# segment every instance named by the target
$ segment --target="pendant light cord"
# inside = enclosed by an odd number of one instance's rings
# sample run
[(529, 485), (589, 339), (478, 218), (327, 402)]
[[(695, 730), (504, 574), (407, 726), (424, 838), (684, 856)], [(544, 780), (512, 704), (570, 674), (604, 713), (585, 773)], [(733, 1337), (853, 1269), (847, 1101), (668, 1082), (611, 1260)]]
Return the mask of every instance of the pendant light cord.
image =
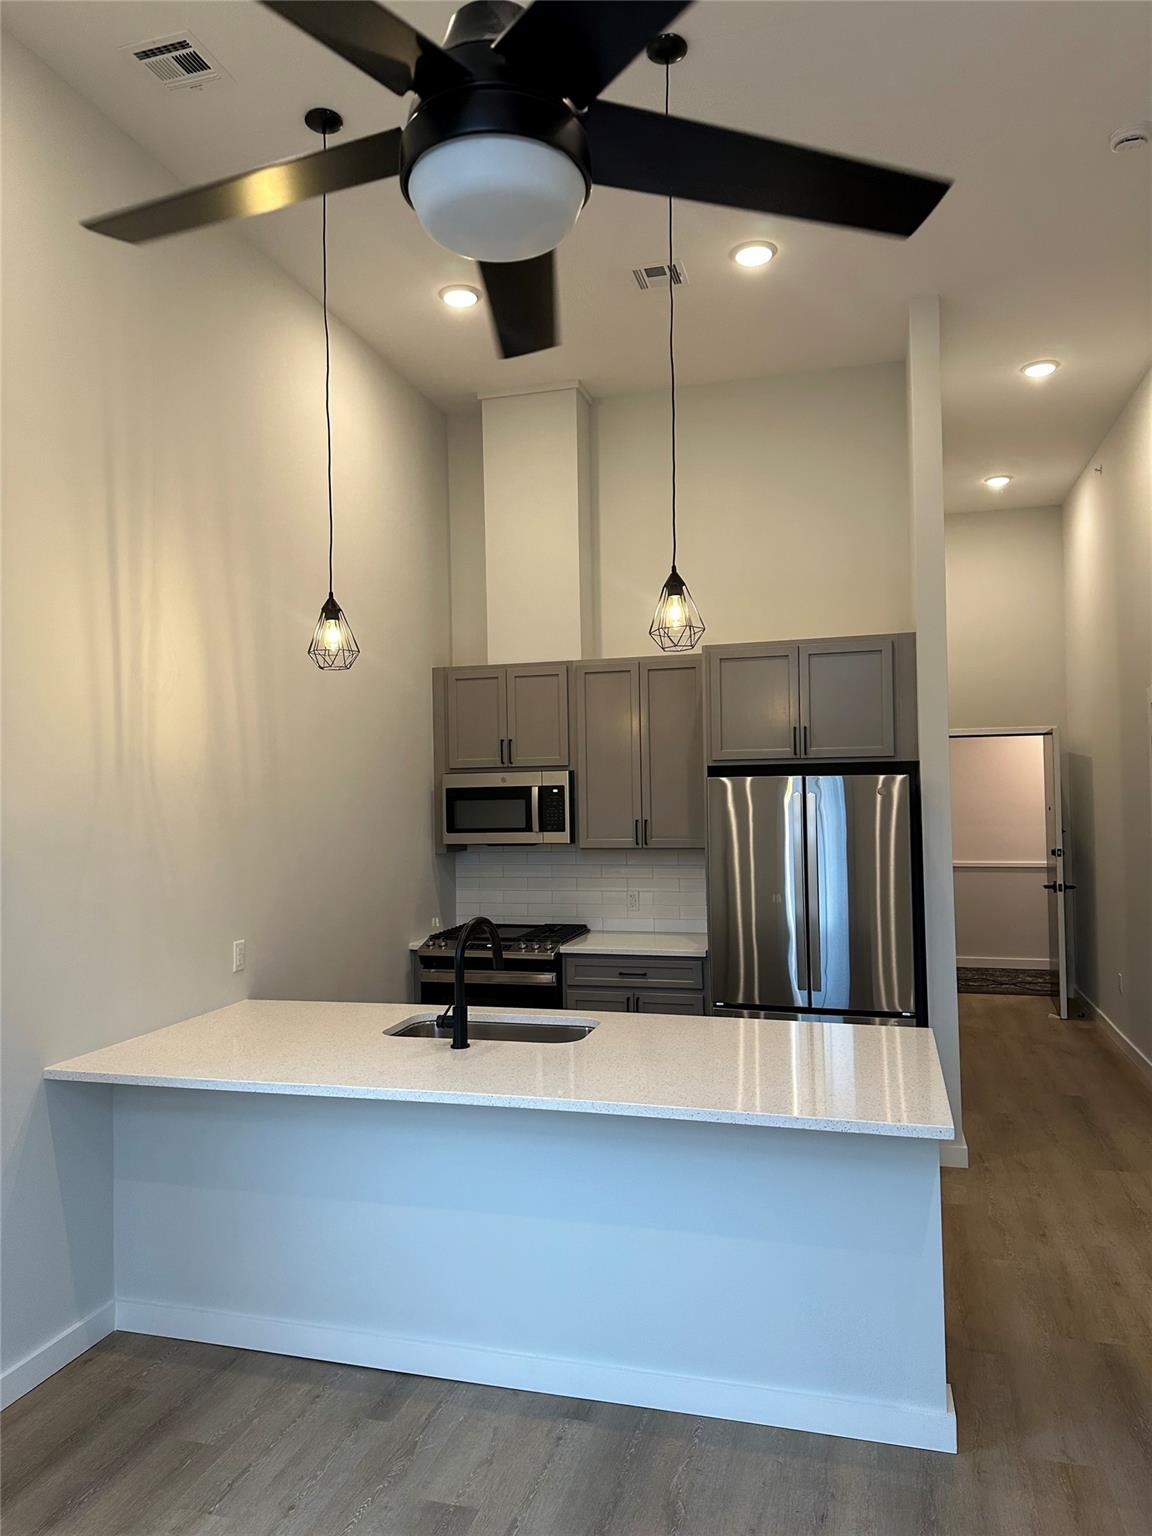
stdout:
[[(327, 480), (329, 531), (328, 565), (329, 569), (329, 598), (333, 597), (334, 510), (333, 505), (332, 438), (330, 399), (331, 358), (328, 303), (327, 193), (322, 198), (322, 301), (325, 347), (325, 397)], [(327, 150), (327, 134), (323, 134), (323, 149)]]
[[(673, 197), (668, 197), (668, 271), (669, 293), (668, 336), (669, 364), (671, 388), (671, 509), (672, 531), (672, 569), (676, 569), (677, 547), (677, 408), (675, 350), (674, 346), (675, 326), (675, 295), (673, 244)], [(670, 89), (670, 64), (665, 63), (665, 93), (664, 108), (666, 120), (669, 115)]]

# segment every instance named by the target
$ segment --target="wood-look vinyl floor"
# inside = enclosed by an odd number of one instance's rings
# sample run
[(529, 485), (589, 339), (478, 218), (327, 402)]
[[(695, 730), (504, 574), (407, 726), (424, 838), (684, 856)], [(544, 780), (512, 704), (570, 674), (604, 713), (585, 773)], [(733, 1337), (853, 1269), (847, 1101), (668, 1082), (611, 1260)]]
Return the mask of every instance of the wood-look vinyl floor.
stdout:
[(1044, 998), (965, 997), (962, 1004), (969, 1171), (944, 1171), (949, 1360), (962, 1448), (956, 1457), (131, 1335), (115, 1334), (9, 1409), (2, 1421), (4, 1536), (572, 1536), (1152, 1536), (1152, 1095), (1088, 1024), (1052, 1020)]

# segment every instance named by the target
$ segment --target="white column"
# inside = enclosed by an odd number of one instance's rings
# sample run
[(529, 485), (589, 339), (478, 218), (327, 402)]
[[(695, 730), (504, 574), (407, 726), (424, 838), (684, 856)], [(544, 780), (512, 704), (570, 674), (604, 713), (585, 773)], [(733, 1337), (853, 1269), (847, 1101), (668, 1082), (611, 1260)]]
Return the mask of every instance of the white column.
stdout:
[(591, 415), (589, 398), (579, 384), (571, 383), (529, 393), (485, 397), (482, 402), (487, 661), (492, 664), (582, 657), (596, 653), (596, 615), (591, 583), (592, 495)]
[(957, 1130), (957, 1140), (941, 1149), (941, 1162), (967, 1167), (967, 1147), (962, 1131), (949, 759), (948, 678), (940, 365), (940, 302), (936, 294), (914, 299), (910, 306), (907, 369), (908, 426), (914, 602), (916, 620), (919, 751), (922, 791), (928, 1006)]

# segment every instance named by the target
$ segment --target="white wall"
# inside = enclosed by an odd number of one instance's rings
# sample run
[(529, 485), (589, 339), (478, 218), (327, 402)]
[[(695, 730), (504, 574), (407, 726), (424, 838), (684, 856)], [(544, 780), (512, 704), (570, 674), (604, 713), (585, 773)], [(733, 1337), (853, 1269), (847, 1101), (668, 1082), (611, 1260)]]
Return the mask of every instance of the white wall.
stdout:
[(957, 729), (1052, 727), (1062, 723), (1064, 712), (1064, 588), (1062, 515), (1059, 508), (997, 509), (950, 516), (945, 521), (947, 585), (950, 724)]
[(451, 647), (453, 664), (469, 665), (488, 662), (483, 454), (482, 420), (478, 409), (449, 417), (447, 425), (448, 441), (450, 528)]
[[(679, 566), (701, 609), (710, 643), (912, 629), (912, 604), (903, 364), (800, 373), (738, 383), (683, 389), (679, 398)], [(600, 400), (596, 414), (602, 655), (641, 654), (670, 555), (669, 398), (662, 392)]]
[(1152, 682), (1152, 377), (1145, 378), (1077, 482), (1064, 507), (1067, 659), (1066, 793), (1070, 804), (1075, 959), (1078, 987), (1147, 1057), (1152, 1057), (1152, 706), (1148, 695)]
[(1044, 737), (1039, 735), (956, 737), (951, 742), (952, 819), (958, 965), (1045, 969), (1055, 965), (1049, 929), (1049, 895), (1044, 889), (1047, 850), (1044, 769)]
[[(337, 523), (336, 589), (363, 649), (352, 672), (322, 676), (304, 654), (327, 586), (320, 311), (313, 300), (237, 236), (209, 232), (134, 250), (81, 231), (80, 217), (168, 190), (167, 175), (9, 36), (3, 55), (4, 243), (4, 1023), (5, 1363), (19, 1362), (111, 1296), (110, 1107), (102, 1091), (43, 1092), (42, 1065), (246, 996), (377, 998), (404, 995), (406, 946), (438, 910), (431, 836), (429, 668), (448, 659), (446, 474), (443, 418), (351, 334), (335, 326), (333, 365)], [(231, 941), (247, 938), (248, 971), (231, 976)]]

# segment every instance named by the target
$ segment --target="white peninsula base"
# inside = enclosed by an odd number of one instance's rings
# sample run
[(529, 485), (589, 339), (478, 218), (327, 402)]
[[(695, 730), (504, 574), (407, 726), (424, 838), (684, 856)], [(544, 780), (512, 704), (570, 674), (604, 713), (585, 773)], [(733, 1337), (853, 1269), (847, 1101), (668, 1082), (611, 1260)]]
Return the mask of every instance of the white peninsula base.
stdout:
[[(211, 1092), (148, 1085), (136, 1052), (199, 1052), (189, 1023), (50, 1070), (64, 1094), (84, 1092), (79, 1081), (115, 1081), (116, 1322), (121, 1329), (939, 1450), (955, 1450), (956, 1426), (945, 1375), (938, 1139), (949, 1131), (872, 1134), (658, 1116), (654, 1111), (599, 1113), (341, 1095), (274, 1084), (252, 1092), (216, 1077)], [(490, 1045), (450, 1057), (443, 1043), (388, 1041), (388, 1057), (411, 1075), (416, 1056), (463, 1081), (499, 1070), (500, 1052), (531, 1052), (552, 1077), (566, 1051), (576, 1073), (598, 1070), (589, 1047)], [(921, 1030), (861, 1031), (854, 1047), (860, 1086), (877, 1078), (880, 1050), (892, 1076), (885, 1102), (915, 1099), (912, 1053), (930, 1048)], [(627, 1049), (639, 1020), (607, 1014), (591, 1038), (602, 1052)], [(757, 1024), (741, 1044), (746, 1098), (766, 1096), (747, 1075), (776, 1038)], [(379, 1054), (380, 1024), (401, 1010), (356, 1005), (366, 1044)], [(806, 1095), (845, 1078), (843, 1060), (821, 1072), (808, 1055)], [(729, 1021), (665, 1020), (669, 1031), (692, 1021), (722, 1055)], [(801, 1036), (792, 1025), (784, 1029), (782, 1050), (796, 1060)]]

